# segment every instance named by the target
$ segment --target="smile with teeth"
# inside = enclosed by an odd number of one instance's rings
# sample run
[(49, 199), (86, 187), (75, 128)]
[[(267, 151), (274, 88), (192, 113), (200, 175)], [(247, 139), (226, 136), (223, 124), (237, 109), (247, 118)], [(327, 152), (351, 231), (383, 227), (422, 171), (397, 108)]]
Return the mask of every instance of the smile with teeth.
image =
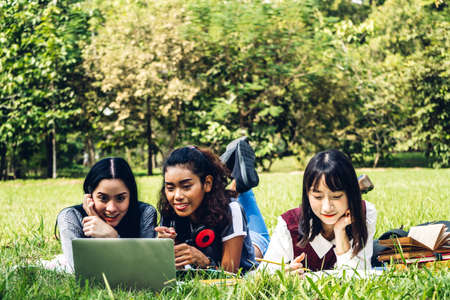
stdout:
[(118, 214), (114, 215), (106, 214), (105, 212), (105, 218), (110, 220), (113, 219), (114, 219), (120, 215)]

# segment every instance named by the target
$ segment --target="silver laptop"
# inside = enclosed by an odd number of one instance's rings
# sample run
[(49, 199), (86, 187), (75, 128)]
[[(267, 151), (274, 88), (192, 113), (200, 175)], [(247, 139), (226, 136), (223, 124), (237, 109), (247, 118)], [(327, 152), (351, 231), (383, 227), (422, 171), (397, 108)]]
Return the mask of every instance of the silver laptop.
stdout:
[(174, 244), (172, 239), (158, 239), (144, 238), (128, 239), (124, 238), (116, 239), (100, 239), (88, 238), (86, 239), (74, 239), (72, 242), (74, 265), (76, 277), (81, 279), (83, 284), (86, 278), (87, 279), (105, 283), (104, 275), (111, 288), (117, 287), (143, 289), (148, 287), (158, 292), (164, 287), (175, 283), (175, 269)]

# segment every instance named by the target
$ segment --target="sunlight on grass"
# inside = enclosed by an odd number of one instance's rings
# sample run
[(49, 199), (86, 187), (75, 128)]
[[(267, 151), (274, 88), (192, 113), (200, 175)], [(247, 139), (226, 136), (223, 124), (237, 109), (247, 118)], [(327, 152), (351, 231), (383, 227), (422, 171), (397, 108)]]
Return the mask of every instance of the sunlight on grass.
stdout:
[[(48, 259), (61, 252), (60, 244), (53, 236), (56, 215), (64, 207), (81, 203), (82, 195), (82, 179), (59, 179), (55, 180), (33, 180), (0, 182), (0, 204), (4, 208), (0, 212), (0, 298), (11, 299), (40, 297), (45, 298), (108, 298), (108, 292), (101, 287), (85, 288), (79, 286), (73, 276), (25, 267), (17, 271), (14, 266), (25, 266), (40, 259)], [(445, 299), (450, 297), (450, 276), (448, 271), (431, 272), (420, 269), (407, 272), (398, 272), (378, 277), (372, 280), (357, 280), (343, 281), (337, 278), (325, 278), (313, 283), (290, 276), (275, 278), (268, 275), (262, 275), (251, 278), (233, 287), (208, 287), (194, 281), (183, 285), (175, 290), (165, 290), (159, 296), (165, 299), (207, 299), (211, 298), (268, 299), (289, 299), (301, 297), (333, 299), (356, 299), (361, 298), (380, 299), (399, 299), (406, 298)], [(363, 198), (374, 203), (378, 211), (377, 236), (389, 229), (404, 225), (406, 230), (413, 225), (434, 220), (446, 220), (450, 214), (450, 170), (446, 169), (440, 170), (412, 168), (414, 169), (365, 169), (357, 170), (357, 174), (368, 173), (376, 188)], [(265, 173), (260, 175), (260, 185), (254, 189), (258, 204), (264, 216), (270, 232), (274, 229), (279, 215), (288, 209), (296, 207), (301, 204), (301, 171), (287, 173)], [(137, 177), (140, 200), (156, 205), (162, 180), (161, 176)], [(113, 290), (115, 299), (141, 299), (156, 296), (149, 291), (137, 291)]]

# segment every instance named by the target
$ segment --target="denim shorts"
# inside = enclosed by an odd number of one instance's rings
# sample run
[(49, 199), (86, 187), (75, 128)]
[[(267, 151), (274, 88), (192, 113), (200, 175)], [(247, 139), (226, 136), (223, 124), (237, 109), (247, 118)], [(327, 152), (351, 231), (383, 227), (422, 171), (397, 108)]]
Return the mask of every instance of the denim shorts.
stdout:
[(252, 240), (252, 244), (257, 246), (261, 252), (263, 256), (267, 250), (269, 244), (269, 240), (260, 233), (250, 230), (249, 232), (251, 240)]

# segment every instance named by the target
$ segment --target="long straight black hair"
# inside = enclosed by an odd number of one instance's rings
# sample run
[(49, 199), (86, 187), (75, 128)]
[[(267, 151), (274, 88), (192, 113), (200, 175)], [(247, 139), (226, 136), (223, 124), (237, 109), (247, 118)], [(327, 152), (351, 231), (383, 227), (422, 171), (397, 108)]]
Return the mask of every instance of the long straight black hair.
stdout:
[(313, 212), (310, 205), (308, 193), (313, 185), (316, 189), (320, 183), (320, 180), (324, 175), (326, 184), (331, 191), (344, 191), (348, 200), (348, 205), (352, 219), (352, 224), (346, 227), (346, 232), (350, 239), (353, 239), (353, 255), (356, 255), (363, 248), (367, 241), (368, 236), (365, 212), (363, 214), (361, 194), (357, 178), (356, 173), (350, 160), (345, 154), (337, 150), (326, 150), (315, 155), (308, 164), (304, 173), (303, 179), (302, 202), (302, 218), (299, 223), (299, 232), (302, 237), (299, 243), (302, 246), (306, 246), (306, 244), (314, 239), (322, 230), (322, 224), (319, 218)]
[[(85, 194), (92, 194), (92, 193), (103, 179), (121, 179), (128, 189), (130, 194), (130, 201), (127, 213), (126, 214), (115, 228), (118, 233), (121, 237), (138, 237), (139, 235), (140, 213), (138, 209), (138, 202), (137, 187), (134, 175), (128, 163), (123, 158), (117, 157), (113, 157), (109, 158), (105, 158), (97, 162), (89, 171), (84, 181), (83, 190)], [(74, 206), (84, 217), (86, 213), (81, 205)]]

